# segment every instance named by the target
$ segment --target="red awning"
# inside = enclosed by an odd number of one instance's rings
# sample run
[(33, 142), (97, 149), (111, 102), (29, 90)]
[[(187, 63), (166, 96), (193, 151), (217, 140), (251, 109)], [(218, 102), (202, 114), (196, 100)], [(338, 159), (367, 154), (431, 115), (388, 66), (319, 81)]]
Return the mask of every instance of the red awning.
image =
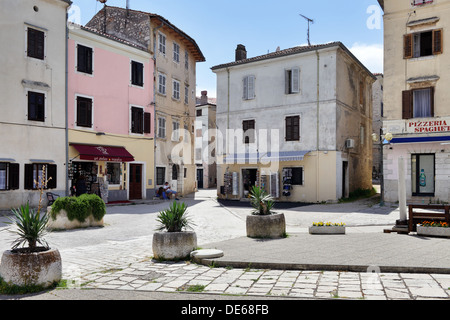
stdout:
[(96, 146), (90, 145), (70, 144), (79, 152), (81, 160), (102, 161), (119, 162), (132, 162), (136, 159), (123, 147)]

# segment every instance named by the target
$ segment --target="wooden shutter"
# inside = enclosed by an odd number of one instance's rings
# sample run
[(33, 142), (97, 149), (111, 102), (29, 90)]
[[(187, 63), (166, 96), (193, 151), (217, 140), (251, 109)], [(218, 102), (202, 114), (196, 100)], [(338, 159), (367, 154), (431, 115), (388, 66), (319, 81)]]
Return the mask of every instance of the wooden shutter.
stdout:
[(254, 99), (255, 97), (255, 78), (254, 76), (250, 76), (248, 79), (248, 99)]
[(409, 59), (413, 57), (413, 35), (411, 34), (407, 34), (405, 35), (404, 36), (404, 59)]
[(144, 113), (144, 133), (146, 134), (150, 134), (151, 132), (151, 113)]
[(438, 29), (433, 31), (433, 54), (442, 54), (443, 52), (443, 44), (442, 29)]
[(25, 164), (24, 184), (24, 189), (27, 190), (33, 190), (33, 164)]
[(57, 187), (57, 165), (54, 165), (51, 164), (47, 165), (47, 179), (51, 179), (50, 180), (49, 182), (48, 180), (47, 189), (56, 189)]
[(411, 90), (407, 90), (409, 91), (403, 91), (402, 106), (402, 118), (405, 119), (409, 119), (413, 118), (413, 91)]
[(77, 97), (77, 124), (78, 126), (87, 127), (92, 127), (92, 100), (87, 98)]
[(44, 58), (44, 52), (45, 34), (44, 32), (31, 28), (27, 28), (27, 56), (38, 59), (43, 60)]
[(293, 139), (294, 141), (298, 141), (300, 138), (300, 127), (299, 129), (300, 123), (300, 118), (301, 117), (297, 116), (293, 118), (293, 134), (292, 132)]
[(435, 105), (434, 107), (435, 101), (435, 87), (430, 87), (430, 107), (431, 117), (432, 117), (436, 116), (434, 114)]
[(243, 99), (245, 100), (249, 99), (248, 90), (249, 81), (249, 77), (245, 77), (243, 80)]
[(292, 117), (287, 117), (286, 120), (286, 138), (285, 136), (286, 141), (291, 141), (293, 140), (292, 135)]
[(298, 68), (293, 68), (291, 74), (291, 82), (292, 80), (291, 89), (292, 93), (298, 93), (300, 90), (300, 69)]
[(20, 165), (15, 163), (10, 163), (9, 166), (9, 182), (8, 189), (11, 190), (15, 190), (19, 189), (19, 173)]
[(135, 85), (139, 86), (143, 86), (143, 64), (138, 62), (132, 61), (132, 84)]

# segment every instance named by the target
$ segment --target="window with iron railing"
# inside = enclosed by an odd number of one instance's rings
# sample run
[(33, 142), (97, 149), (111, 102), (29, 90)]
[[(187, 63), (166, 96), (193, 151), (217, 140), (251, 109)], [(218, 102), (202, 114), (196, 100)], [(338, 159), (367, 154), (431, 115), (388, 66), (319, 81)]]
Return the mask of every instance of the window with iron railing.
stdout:
[(413, 6), (417, 6), (426, 4), (431, 3), (434, 1), (432, 0), (412, 0), (412, 4)]

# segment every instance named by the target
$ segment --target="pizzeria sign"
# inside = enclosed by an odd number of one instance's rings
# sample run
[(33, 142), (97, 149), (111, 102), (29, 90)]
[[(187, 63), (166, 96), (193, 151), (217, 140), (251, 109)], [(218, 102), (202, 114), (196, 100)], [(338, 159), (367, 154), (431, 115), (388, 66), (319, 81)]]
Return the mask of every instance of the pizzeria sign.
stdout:
[(446, 132), (450, 132), (450, 120), (435, 120), (431, 121), (411, 121), (407, 123), (407, 129), (406, 127), (408, 133), (433, 133)]

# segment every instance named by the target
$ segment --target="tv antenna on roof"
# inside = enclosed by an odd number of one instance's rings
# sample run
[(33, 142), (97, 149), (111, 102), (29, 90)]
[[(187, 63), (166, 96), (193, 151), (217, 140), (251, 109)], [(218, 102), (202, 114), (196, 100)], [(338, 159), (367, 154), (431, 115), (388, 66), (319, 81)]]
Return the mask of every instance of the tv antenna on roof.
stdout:
[(310, 24), (314, 24), (314, 20), (311, 19), (301, 14), (299, 15), (304, 18), (308, 22), (307, 37), (308, 45), (311, 46), (310, 39)]

